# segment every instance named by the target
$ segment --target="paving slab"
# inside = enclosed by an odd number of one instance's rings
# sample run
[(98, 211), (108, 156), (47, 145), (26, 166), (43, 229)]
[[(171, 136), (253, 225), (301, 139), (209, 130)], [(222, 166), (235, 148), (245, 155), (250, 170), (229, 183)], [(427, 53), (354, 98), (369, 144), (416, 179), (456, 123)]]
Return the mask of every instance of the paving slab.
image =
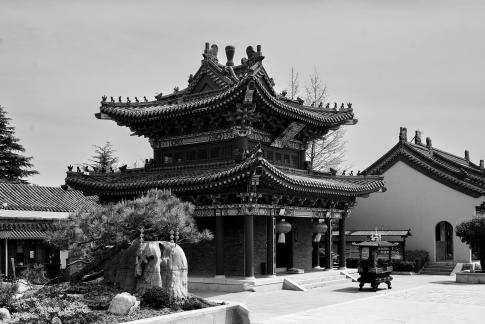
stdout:
[(439, 276), (405, 276), (395, 275), (392, 283), (393, 289), (389, 290), (382, 284), (377, 292), (373, 292), (367, 285), (363, 291), (358, 291), (358, 283), (351, 282), (340, 285), (311, 289), (307, 291), (292, 291), (284, 290), (268, 292), (245, 292), (224, 294), (212, 292), (198, 294), (216, 300), (224, 300), (244, 303), (250, 311), (252, 323), (319, 323), (324, 321), (331, 323), (452, 323), (465, 320), (472, 320), (478, 323), (485, 317), (485, 290), (483, 285), (476, 285), (456, 284), (454, 276), (447, 277)]

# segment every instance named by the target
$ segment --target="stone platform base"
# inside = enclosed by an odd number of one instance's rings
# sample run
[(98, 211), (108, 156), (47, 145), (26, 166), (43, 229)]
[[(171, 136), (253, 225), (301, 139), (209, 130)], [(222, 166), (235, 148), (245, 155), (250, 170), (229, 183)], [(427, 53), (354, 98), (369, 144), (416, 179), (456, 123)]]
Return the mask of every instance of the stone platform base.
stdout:
[(485, 284), (485, 273), (481, 273), (463, 272), (457, 272), (456, 275), (456, 282), (459, 283), (480, 284)]
[(249, 291), (274, 291), (284, 289), (284, 282), (286, 278), (296, 282), (306, 282), (328, 278), (335, 279), (339, 276), (345, 278), (344, 273), (349, 276), (356, 273), (357, 271), (353, 269), (341, 270), (334, 270), (326, 271), (322, 270), (312, 270), (302, 274), (277, 273), (277, 276), (271, 277), (258, 277), (249, 279), (234, 277), (219, 278), (217, 277), (199, 277), (189, 276), (188, 280), (189, 292), (206, 291), (234, 292)]

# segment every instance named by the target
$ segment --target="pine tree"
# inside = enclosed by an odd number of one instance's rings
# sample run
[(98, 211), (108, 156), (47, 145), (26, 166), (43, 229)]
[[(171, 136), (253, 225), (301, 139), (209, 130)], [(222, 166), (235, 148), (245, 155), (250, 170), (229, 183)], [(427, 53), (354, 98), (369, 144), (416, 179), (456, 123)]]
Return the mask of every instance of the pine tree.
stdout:
[(114, 154), (115, 150), (112, 147), (111, 143), (108, 141), (102, 146), (94, 145), (95, 149), (95, 153), (92, 157), (90, 166), (102, 172), (106, 172), (118, 162), (118, 158)]
[(30, 161), (33, 159), (22, 155), (18, 153), (26, 151), (19, 142), (19, 139), (14, 136), (15, 128), (10, 125), (10, 118), (7, 117), (7, 113), (4, 108), (0, 105), (0, 180), (10, 182), (26, 182), (23, 178), (39, 173), (35, 170), (29, 170), (34, 166)]

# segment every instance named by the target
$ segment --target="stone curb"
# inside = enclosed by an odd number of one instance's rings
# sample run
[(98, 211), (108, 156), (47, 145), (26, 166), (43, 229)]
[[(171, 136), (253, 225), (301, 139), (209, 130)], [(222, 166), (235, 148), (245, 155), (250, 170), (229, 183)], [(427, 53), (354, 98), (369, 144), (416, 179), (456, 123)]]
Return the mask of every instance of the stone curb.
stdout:
[(136, 320), (124, 323), (129, 324), (159, 324), (168, 323), (172, 324), (195, 323), (208, 323), (227, 324), (231, 323), (238, 324), (250, 324), (249, 310), (244, 305), (237, 303), (231, 302), (223, 305), (205, 308), (201, 309), (170, 314)]

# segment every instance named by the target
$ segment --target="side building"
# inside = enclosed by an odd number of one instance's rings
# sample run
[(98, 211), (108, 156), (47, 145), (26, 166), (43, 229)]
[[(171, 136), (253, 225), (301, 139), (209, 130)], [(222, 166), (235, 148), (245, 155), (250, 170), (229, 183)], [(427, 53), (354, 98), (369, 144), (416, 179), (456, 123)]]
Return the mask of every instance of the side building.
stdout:
[[(325, 245), (327, 256), (332, 255), (332, 230), (324, 230), (338, 227), (341, 235), (345, 235), (345, 220), (357, 198), (385, 189), (381, 176), (347, 176), (309, 171), (304, 158), (308, 143), (343, 125), (354, 125), (356, 120), (350, 103), (332, 107), (319, 107), (304, 105), (302, 100), (293, 100), (275, 92), (273, 79), (269, 77), (262, 63), (264, 58), (259, 45), (255, 51), (250, 45), (239, 66), (233, 63), (235, 49), (231, 45), (225, 48), (227, 63), (219, 64), (217, 46), (207, 43), (200, 68), (188, 80), (188, 86), (183, 89), (175, 88), (172, 94), (157, 95), (153, 101), (135, 99), (123, 101), (104, 96), (97, 118), (112, 121), (129, 128), (133, 134), (148, 138), (153, 150), (153, 159), (147, 160), (144, 168), (132, 169), (120, 168), (120, 172), (67, 172), (66, 184), (89, 195), (98, 195), (102, 201), (114, 201), (136, 197), (153, 188), (167, 189), (185, 201), (191, 202), (196, 206), (195, 217), (199, 228), (209, 228), (215, 235), (214, 241), (184, 247), (190, 265), (188, 274), (208, 276), (243, 276), (250, 279), (257, 274), (275, 275), (278, 268), (284, 271), (294, 268), (308, 270), (319, 266), (319, 244)], [(332, 269), (332, 260), (329, 256), (324, 266)], [(345, 244), (338, 247), (345, 256)], [(341, 258), (340, 266), (345, 268), (345, 258)]]
[(97, 204), (97, 197), (85, 197), (80, 191), (66, 190), (60, 187), (51, 187), (22, 184), (0, 183), (0, 272), (10, 278), (14, 273), (18, 274), (32, 264), (43, 264), (49, 275), (54, 275), (59, 272), (60, 262), (59, 251), (45, 242), (48, 230), (52, 228), (54, 222), (67, 218), (70, 213), (83, 206), (93, 206)]
[(398, 143), (363, 172), (367, 174), (385, 176), (387, 190), (385, 194), (374, 196), (371, 200), (359, 199), (349, 223), (349, 229), (389, 229), (410, 228), (413, 234), (406, 240), (406, 249), (420, 249), (428, 251), (432, 262), (446, 261), (451, 262), (470, 262), (471, 250), (455, 235), (455, 226), (461, 222), (473, 217), (485, 200), (485, 171), (483, 159), (477, 165), (470, 160), (469, 152), (465, 151), (464, 157), (459, 157), (434, 147), (430, 138), (426, 138), (426, 144), (421, 141), (421, 133), (417, 130), (413, 142), (408, 141), (406, 128), (401, 128)]

